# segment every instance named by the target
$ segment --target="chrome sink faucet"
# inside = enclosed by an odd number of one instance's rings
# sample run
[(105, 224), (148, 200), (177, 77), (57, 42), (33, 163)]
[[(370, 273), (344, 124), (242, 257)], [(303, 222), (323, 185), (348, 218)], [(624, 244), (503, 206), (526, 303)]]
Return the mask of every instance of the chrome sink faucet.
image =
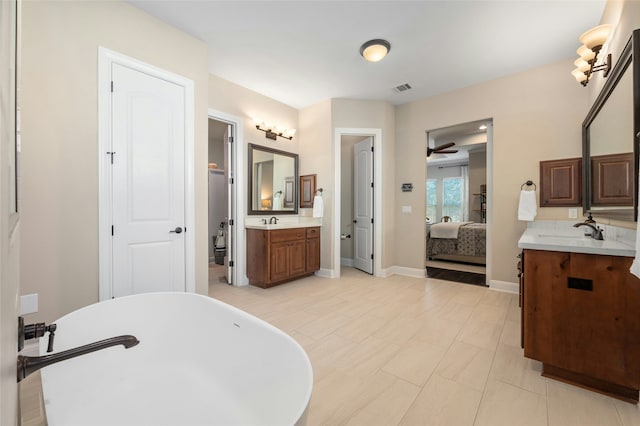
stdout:
[(591, 228), (591, 232), (590, 237), (596, 240), (604, 240), (603, 232), (602, 231), (599, 227), (595, 226), (591, 223), (584, 222), (580, 222), (573, 225), (573, 226), (577, 228), (582, 226), (586, 226), (590, 228)]
[(279, 219), (274, 216), (272, 216), (269, 220), (269, 224), (277, 224), (278, 220)]

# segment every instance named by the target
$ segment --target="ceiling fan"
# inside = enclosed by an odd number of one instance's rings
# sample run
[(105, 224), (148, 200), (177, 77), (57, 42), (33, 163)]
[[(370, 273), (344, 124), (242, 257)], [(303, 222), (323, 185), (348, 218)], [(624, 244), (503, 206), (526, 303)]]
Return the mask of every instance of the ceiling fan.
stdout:
[(450, 142), (442, 145), (437, 146), (433, 148), (427, 147), (427, 157), (430, 157), (432, 153), (439, 154), (453, 153), (457, 153), (459, 151), (457, 150), (451, 150), (447, 149), (455, 145), (455, 142)]

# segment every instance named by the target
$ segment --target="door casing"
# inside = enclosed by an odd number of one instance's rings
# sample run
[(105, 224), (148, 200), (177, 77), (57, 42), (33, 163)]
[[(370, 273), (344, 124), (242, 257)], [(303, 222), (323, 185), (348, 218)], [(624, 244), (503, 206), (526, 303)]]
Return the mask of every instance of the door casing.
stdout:
[(116, 63), (167, 81), (183, 87), (185, 95), (185, 233), (185, 288), (187, 292), (195, 292), (195, 196), (194, 157), (195, 145), (194, 84), (192, 80), (148, 64), (106, 48), (98, 47), (98, 131), (99, 215), (98, 219), (99, 249), (99, 301), (113, 298), (112, 279), (112, 238), (111, 234), (112, 216), (111, 184), (112, 176), (111, 166), (107, 160), (111, 137), (111, 65)]

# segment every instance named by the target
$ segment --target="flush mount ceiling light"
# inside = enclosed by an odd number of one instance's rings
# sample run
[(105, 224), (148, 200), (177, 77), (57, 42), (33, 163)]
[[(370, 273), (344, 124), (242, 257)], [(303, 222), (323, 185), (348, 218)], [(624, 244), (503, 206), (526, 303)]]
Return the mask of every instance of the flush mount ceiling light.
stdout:
[(360, 53), (367, 61), (372, 62), (377, 62), (383, 59), (387, 55), (390, 50), (390, 44), (388, 41), (381, 39), (376, 39), (365, 42), (360, 48)]
[(573, 64), (577, 66), (571, 73), (581, 85), (586, 86), (594, 72), (603, 71), (606, 78), (612, 66), (611, 54), (608, 54), (605, 60), (600, 64), (596, 64), (599, 53), (606, 41), (611, 31), (611, 25), (607, 24), (603, 24), (593, 28), (582, 34), (578, 39), (584, 44), (575, 52), (580, 56)]

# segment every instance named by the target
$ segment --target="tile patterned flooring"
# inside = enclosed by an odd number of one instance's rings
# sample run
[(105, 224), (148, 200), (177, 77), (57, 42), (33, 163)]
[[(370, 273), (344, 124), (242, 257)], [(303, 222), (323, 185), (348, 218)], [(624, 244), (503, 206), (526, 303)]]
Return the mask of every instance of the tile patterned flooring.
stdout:
[[(530, 425), (566, 426), (640, 426), (640, 407), (542, 377), (540, 363), (524, 358), (520, 343), (520, 317), (517, 296), (480, 287), (432, 279), (402, 277), (376, 278), (350, 268), (343, 268), (341, 279), (327, 279), (313, 276), (265, 290), (252, 286), (234, 287), (224, 284), (217, 276), (223, 268), (211, 269), (209, 295), (246, 311), (273, 324), (295, 338), (309, 354), (314, 371), (314, 385), (307, 425), (355, 425), (378, 426), (405, 425), (497, 426)], [(23, 425), (46, 425), (37, 394), (40, 382), (32, 375), (30, 386), (21, 389), (22, 411), (32, 414), (23, 417)]]
[(253, 286), (232, 287), (210, 279), (209, 295), (246, 311), (273, 324), (295, 338), (309, 354), (314, 371), (314, 387), (308, 415), (308, 425), (451, 425), (504, 426), (521, 425), (575, 426), (640, 426), (640, 407), (542, 377), (540, 363), (524, 358), (520, 343), (520, 315), (517, 296), (477, 286), (438, 280), (403, 277), (376, 278), (350, 268), (343, 268), (340, 280), (310, 277), (264, 290)]

